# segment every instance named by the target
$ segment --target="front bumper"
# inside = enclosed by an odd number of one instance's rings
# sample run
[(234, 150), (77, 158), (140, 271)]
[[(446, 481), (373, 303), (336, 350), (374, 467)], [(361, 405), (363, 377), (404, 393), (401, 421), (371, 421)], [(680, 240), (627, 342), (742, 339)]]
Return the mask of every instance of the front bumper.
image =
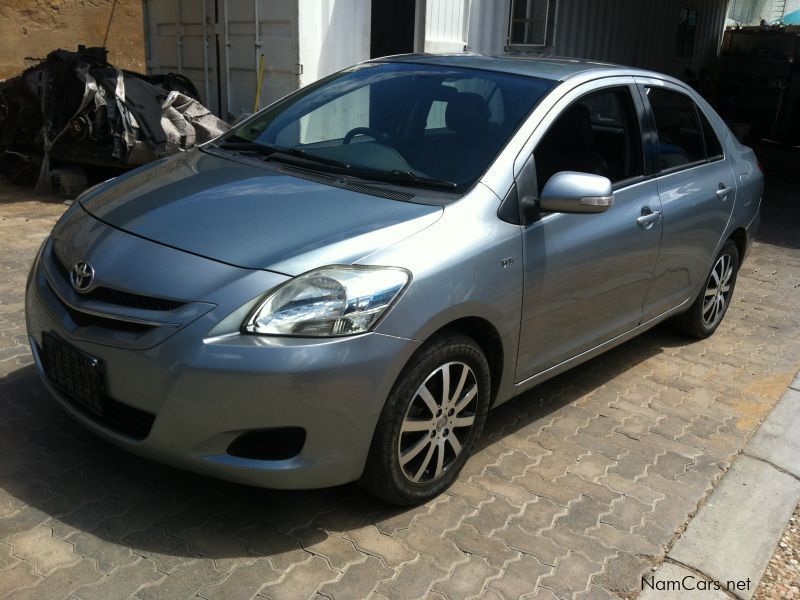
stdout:
[[(393, 383), (420, 342), (376, 333), (333, 339), (268, 338), (235, 333), (216, 337), (207, 337), (214, 326), (228, 316), (230, 309), (219, 306), (150, 348), (115, 347), (102, 337), (102, 343), (71, 327), (69, 314), (53, 295), (38, 258), (26, 289), (26, 318), (31, 347), (39, 374), (59, 403), (79, 422), (113, 444), (150, 459), (219, 478), (262, 487), (290, 489), (334, 486), (360, 478), (378, 417)], [(43, 331), (52, 333), (106, 364), (106, 394), (121, 404), (154, 415), (154, 422), (143, 440), (136, 440), (102, 424), (60, 392), (44, 372), (41, 349)], [(302, 427), (307, 435), (300, 454), (285, 460), (257, 460), (232, 456), (225, 451), (231, 442), (244, 432), (278, 427)]]

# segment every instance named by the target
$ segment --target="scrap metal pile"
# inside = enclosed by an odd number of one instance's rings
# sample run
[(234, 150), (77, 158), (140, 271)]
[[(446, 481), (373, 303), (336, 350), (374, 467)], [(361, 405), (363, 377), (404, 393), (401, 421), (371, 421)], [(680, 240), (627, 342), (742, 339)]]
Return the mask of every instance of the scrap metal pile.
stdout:
[(0, 173), (20, 183), (36, 181), (38, 191), (49, 191), (60, 173), (69, 172), (82, 174), (85, 168), (98, 167), (117, 169), (131, 168), (159, 158), (185, 150), (218, 136), (230, 127), (200, 104), (197, 90), (186, 77), (174, 74), (147, 76), (117, 68), (107, 62), (107, 52), (104, 48), (79, 46), (77, 52), (58, 50), (49, 53), (45, 60), (16, 77), (0, 82)]

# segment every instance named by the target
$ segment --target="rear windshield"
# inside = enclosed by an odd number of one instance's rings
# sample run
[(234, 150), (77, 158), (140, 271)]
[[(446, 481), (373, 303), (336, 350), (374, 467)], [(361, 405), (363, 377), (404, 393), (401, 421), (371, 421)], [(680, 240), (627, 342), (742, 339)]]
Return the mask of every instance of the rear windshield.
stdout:
[(348, 165), (356, 175), (360, 171), (377, 180), (384, 173), (387, 181), (397, 182), (400, 173), (409, 184), (424, 187), (432, 182), (450, 182), (455, 192), (467, 189), (482, 175), (507, 141), (535, 106), (554, 86), (553, 81), (502, 73), (445, 66), (391, 62), (360, 65), (333, 75), (296, 93), (259, 113), (256, 118), (233, 129), (224, 139), (228, 141), (251, 142), (282, 149), (301, 150), (308, 159), (320, 158), (319, 168), (323, 170), (336, 162)]

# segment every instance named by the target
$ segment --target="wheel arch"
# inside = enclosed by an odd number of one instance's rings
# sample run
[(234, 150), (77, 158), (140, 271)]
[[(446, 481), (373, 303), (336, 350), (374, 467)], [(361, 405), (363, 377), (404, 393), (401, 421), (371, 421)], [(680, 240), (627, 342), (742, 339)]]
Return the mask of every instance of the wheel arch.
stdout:
[(741, 265), (745, 257), (745, 254), (747, 250), (747, 232), (743, 227), (739, 227), (731, 233), (728, 239), (732, 240), (736, 245), (739, 257), (739, 264)]
[(454, 320), (442, 326), (430, 335), (428, 339), (447, 332), (457, 332), (466, 335), (475, 341), (484, 353), (490, 368), (491, 392), (490, 407), (495, 403), (503, 376), (505, 355), (501, 335), (493, 324), (484, 318), (476, 316), (472, 317), (462, 317)]

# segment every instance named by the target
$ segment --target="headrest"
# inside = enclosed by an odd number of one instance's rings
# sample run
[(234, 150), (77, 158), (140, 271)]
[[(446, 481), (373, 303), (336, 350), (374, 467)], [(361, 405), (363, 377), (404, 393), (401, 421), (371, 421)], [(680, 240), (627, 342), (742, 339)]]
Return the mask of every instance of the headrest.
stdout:
[(458, 134), (471, 134), (482, 135), (487, 129), (490, 116), (490, 112), (486, 101), (481, 95), (474, 93), (460, 92), (450, 99), (447, 105), (445, 116), (446, 126)]

